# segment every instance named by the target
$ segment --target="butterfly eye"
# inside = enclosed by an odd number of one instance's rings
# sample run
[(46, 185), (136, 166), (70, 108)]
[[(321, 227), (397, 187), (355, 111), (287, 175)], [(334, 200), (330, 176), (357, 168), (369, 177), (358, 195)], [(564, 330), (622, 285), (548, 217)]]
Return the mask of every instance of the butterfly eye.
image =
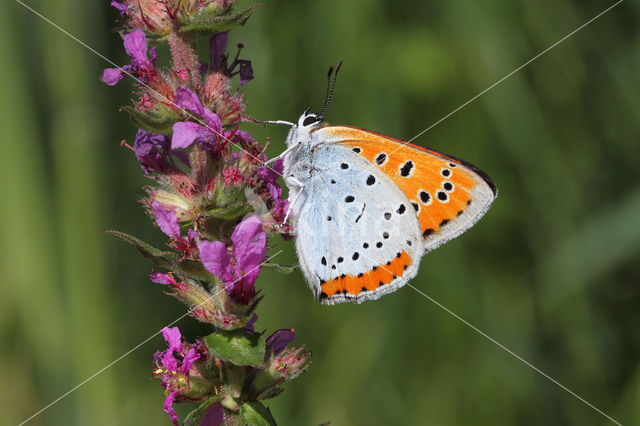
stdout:
[(305, 126), (305, 127), (313, 124), (318, 121), (320, 121), (320, 117), (313, 115), (309, 115), (311, 116), (306, 117), (303, 122), (303, 126)]

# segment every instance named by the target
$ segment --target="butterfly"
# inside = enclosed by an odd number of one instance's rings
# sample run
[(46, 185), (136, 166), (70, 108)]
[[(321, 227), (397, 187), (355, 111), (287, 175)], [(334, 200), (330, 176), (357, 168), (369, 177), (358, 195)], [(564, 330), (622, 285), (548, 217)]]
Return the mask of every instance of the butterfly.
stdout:
[(321, 303), (328, 304), (374, 300), (401, 287), (417, 274), (421, 257), (427, 252), (456, 237), (471, 227), (486, 213), (497, 194), (497, 188), (487, 174), (463, 160), (356, 127), (327, 125), (322, 117), (331, 96), (327, 90), (327, 99), (322, 114), (310, 113), (308, 108), (300, 117), (297, 124), (282, 122), (291, 126), (286, 142), (287, 148), (279, 157), (284, 159), (283, 179), (289, 190), (289, 209), (286, 216), (291, 217), (300, 267), (314, 295)]

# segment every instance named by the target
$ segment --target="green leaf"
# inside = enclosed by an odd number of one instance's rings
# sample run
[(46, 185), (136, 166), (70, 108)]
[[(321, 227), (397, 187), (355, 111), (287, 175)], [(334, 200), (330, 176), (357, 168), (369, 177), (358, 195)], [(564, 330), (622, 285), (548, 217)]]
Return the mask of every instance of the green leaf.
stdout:
[(200, 261), (185, 260), (179, 264), (180, 269), (186, 274), (192, 277), (209, 281), (212, 279), (211, 275), (204, 267)]
[(148, 244), (137, 238), (123, 232), (112, 230), (110, 230), (105, 233), (118, 237), (136, 247), (141, 254), (146, 258), (150, 260), (155, 264), (159, 266), (169, 267), (169, 268), (173, 267), (176, 255), (171, 252), (162, 251)]
[(187, 260), (177, 263), (180, 258), (178, 253), (167, 251), (162, 251), (144, 242), (137, 238), (125, 233), (119, 231), (111, 230), (106, 233), (116, 236), (136, 247), (141, 254), (146, 258), (152, 261), (155, 265), (164, 267), (172, 270), (177, 273), (184, 274), (194, 278), (210, 281), (212, 278), (211, 274), (205, 269), (200, 261)]
[(189, 413), (185, 418), (183, 422), (183, 426), (196, 426), (200, 425), (209, 408), (220, 401), (221, 395), (217, 395), (208, 399), (201, 404), (194, 410)]
[(265, 353), (265, 341), (263, 337), (257, 333), (249, 334), (248, 330), (243, 328), (232, 331), (218, 331), (206, 337), (205, 339), (213, 355), (218, 358), (232, 363), (239, 366), (262, 366)]
[(241, 405), (240, 409), (240, 413), (245, 422), (250, 425), (265, 426), (269, 426), (276, 425), (276, 423), (270, 412), (268, 408), (258, 402), (249, 402)]
[(129, 114), (130, 118), (134, 125), (148, 132), (164, 134), (170, 134), (174, 123), (180, 120), (180, 116), (173, 110), (168, 107), (158, 104), (156, 107), (145, 112), (141, 111), (136, 108), (130, 106), (126, 106), (121, 109), (125, 111)]
[(215, 9), (206, 9), (198, 15), (190, 18), (186, 21), (180, 29), (180, 32), (196, 36), (209, 36), (228, 31), (235, 27), (244, 25), (256, 8), (262, 6), (262, 4), (255, 4), (243, 10), (238, 12), (225, 15), (215, 15), (220, 11)]

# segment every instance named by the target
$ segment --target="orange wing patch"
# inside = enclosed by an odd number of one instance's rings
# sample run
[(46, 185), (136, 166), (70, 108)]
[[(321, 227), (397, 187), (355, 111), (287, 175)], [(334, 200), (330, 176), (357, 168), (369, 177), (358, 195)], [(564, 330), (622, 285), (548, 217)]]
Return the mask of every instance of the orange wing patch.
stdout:
[[(440, 232), (441, 228), (460, 215), (473, 203), (473, 188), (483, 179), (495, 194), (495, 186), (485, 174), (471, 165), (445, 155), (365, 130), (344, 126), (331, 126), (321, 130), (331, 138), (348, 145), (353, 150), (366, 158), (394, 181), (411, 202), (417, 213), (423, 236), (426, 238), (435, 233)], [(476, 173), (475, 177), (470, 170)]]
[(404, 250), (397, 254), (395, 258), (382, 265), (376, 266), (370, 271), (356, 275), (344, 275), (335, 279), (321, 283), (322, 293), (319, 295), (321, 300), (341, 293), (347, 295), (356, 296), (365, 291), (374, 291), (381, 286), (389, 284), (395, 279), (402, 276), (404, 272), (412, 263), (411, 257)]

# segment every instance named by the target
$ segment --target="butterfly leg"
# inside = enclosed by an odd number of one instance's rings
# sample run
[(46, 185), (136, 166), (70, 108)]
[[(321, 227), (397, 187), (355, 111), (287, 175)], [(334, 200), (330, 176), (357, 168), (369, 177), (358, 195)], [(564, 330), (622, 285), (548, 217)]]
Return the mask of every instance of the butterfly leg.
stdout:
[(292, 127), (296, 125), (297, 124), (288, 121), (282, 120), (267, 120), (269, 121), (264, 121), (261, 123), (266, 124), (277, 124), (286, 125)]
[(263, 163), (262, 164), (266, 166), (280, 159), (285, 157), (288, 154), (295, 148), (298, 146), (294, 145), (287, 148), (287, 149), (277, 156), (270, 159)]
[[(302, 194), (305, 187), (303, 183), (293, 176), (290, 176), (286, 178), (287, 183), (295, 185), (297, 188), (297, 192), (292, 201), (290, 202), (284, 219), (280, 226), (284, 226), (287, 222), (290, 215), (295, 205), (299, 199)], [(290, 189), (292, 185), (288, 185)]]

